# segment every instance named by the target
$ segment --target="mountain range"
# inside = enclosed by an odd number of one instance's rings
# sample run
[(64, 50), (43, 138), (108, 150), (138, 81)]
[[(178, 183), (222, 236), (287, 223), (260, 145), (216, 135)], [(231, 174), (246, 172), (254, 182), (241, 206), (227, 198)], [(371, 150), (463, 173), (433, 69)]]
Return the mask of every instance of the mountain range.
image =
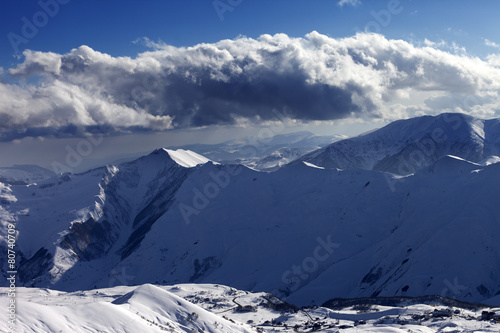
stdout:
[[(423, 117), (394, 122), (379, 130), (333, 143), (272, 172), (262, 172), (240, 165), (218, 163), (190, 150), (160, 149), (130, 162), (93, 169), (81, 174), (64, 174), (27, 185), (0, 183), (0, 251), (7, 252), (7, 223), (15, 223), (17, 232), (18, 274), (19, 284), (28, 287), (50, 288), (69, 292), (122, 285), (197, 283), (219, 283), (243, 290), (270, 293), (295, 305), (321, 304), (334, 297), (346, 298), (439, 295), (472, 302), (500, 303), (500, 248), (497, 236), (500, 232), (500, 166), (498, 157), (500, 129), (498, 120), (481, 120), (458, 114), (445, 114), (435, 117)], [(7, 259), (3, 255), (0, 259), (2, 285), (7, 285)]]
[(402, 175), (408, 175), (431, 165), (445, 156), (450, 155), (456, 156), (472, 162), (483, 164), (497, 161), (500, 154), (500, 119), (481, 120), (468, 115), (456, 113), (444, 113), (437, 116), (428, 116), (396, 121), (380, 129), (355, 137), (339, 141), (305, 155), (295, 162), (305, 161), (326, 168), (375, 170)]
[(269, 128), (268, 130), (263, 130), (253, 137), (248, 137), (226, 141), (218, 144), (204, 144), (188, 145), (168, 148), (171, 149), (178, 149), (191, 150), (203, 155), (212, 160), (225, 164), (240, 164), (261, 171), (274, 171), (308, 153), (326, 146), (334, 142), (347, 138), (346, 136), (340, 135), (326, 135), (320, 136), (307, 131), (302, 131), (283, 134), (275, 134), (281, 131), (278, 129)]

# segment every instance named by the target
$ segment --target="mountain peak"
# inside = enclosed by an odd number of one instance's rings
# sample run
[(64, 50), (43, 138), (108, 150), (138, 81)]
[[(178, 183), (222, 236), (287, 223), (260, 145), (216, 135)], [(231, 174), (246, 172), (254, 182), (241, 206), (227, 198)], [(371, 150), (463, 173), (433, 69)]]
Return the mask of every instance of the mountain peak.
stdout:
[(186, 168), (191, 168), (204, 163), (211, 162), (211, 160), (201, 155), (189, 150), (180, 149), (174, 150), (164, 148), (155, 150), (150, 155), (164, 154), (168, 155), (169, 158), (179, 165)]
[(189, 150), (178, 149), (176, 150), (171, 150), (163, 148), (175, 162), (184, 167), (190, 168), (202, 164), (204, 164), (211, 161), (209, 159), (201, 155)]
[(402, 175), (410, 174), (430, 166), (446, 155), (453, 155), (469, 161), (477, 163), (489, 156), (498, 156), (500, 149), (499, 123), (498, 119), (484, 120), (460, 113), (444, 113), (436, 116), (425, 116), (392, 122), (384, 127), (356, 137), (335, 142), (321, 149), (303, 156), (299, 161), (305, 161), (321, 167), (331, 168), (350, 169), (356, 168), (389, 172)]

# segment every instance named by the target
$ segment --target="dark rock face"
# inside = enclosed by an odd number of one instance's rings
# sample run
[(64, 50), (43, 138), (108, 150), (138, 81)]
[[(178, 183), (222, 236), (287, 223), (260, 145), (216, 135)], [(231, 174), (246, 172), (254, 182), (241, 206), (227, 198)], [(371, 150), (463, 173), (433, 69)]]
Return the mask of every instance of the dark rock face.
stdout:
[(88, 261), (99, 258), (105, 254), (112, 244), (113, 240), (117, 238), (113, 236), (113, 231), (109, 222), (105, 220), (97, 222), (91, 218), (81, 223), (74, 223), (71, 227), (71, 232), (65, 236), (61, 243), (61, 247), (65, 249), (70, 249), (82, 260)]
[(48, 272), (52, 265), (52, 255), (44, 248), (40, 248), (30, 259), (21, 260), (20, 265), (18, 269), (18, 274), (19, 278), (22, 283), (27, 283), (40, 276)]
[(188, 173), (182, 169), (178, 168), (166, 170), (162, 176), (168, 175), (168, 179), (159, 186), (155, 196), (153, 196), (146, 206), (135, 216), (133, 223), (133, 231), (130, 235), (127, 241), (118, 252), (121, 256), (122, 260), (129, 256), (140, 244), (153, 225), (169, 208), (172, 205), (174, 196), (177, 191), (187, 177)]

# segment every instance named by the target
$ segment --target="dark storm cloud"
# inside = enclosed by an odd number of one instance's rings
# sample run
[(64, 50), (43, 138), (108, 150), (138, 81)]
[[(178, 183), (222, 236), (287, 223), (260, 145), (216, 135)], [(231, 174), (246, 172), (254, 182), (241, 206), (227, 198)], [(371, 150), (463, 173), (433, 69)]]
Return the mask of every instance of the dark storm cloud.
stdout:
[(320, 83), (316, 84), (307, 83), (303, 73), (298, 70), (284, 73), (275, 73), (267, 71), (259, 72), (250, 78), (246, 75), (231, 76), (227, 81), (212, 80), (208, 75), (199, 75), (201, 84), (194, 83), (177, 75), (168, 77), (170, 87), (164, 91), (162, 100), (166, 106), (165, 113), (174, 116), (175, 122), (182, 126), (202, 126), (220, 124), (231, 124), (235, 122), (234, 116), (264, 120), (272, 120), (276, 117), (271, 111), (276, 109), (289, 118), (300, 120), (325, 120), (343, 118), (349, 116), (351, 112), (358, 112), (362, 109), (352, 102), (350, 90)]

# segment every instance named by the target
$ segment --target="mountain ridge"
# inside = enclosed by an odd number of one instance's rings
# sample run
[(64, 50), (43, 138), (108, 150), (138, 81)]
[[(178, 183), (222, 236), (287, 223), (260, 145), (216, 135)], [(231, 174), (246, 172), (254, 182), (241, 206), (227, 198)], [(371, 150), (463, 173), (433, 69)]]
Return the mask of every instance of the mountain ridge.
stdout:
[(454, 155), (475, 162), (479, 162), (491, 155), (496, 156), (500, 155), (500, 119), (481, 120), (464, 114), (456, 113), (446, 113), (436, 116), (425, 116), (392, 122), (384, 127), (359, 136), (338, 141), (328, 146), (305, 155), (293, 162), (306, 161), (320, 167), (345, 169), (356, 168), (394, 173), (401, 175), (407, 175), (424, 168), (446, 155)]
[[(500, 186), (500, 163), (480, 164), (445, 155), (427, 167), (405, 177), (375, 170), (316, 168), (312, 164), (296, 163), (272, 172), (259, 172), (244, 166), (216, 164), (190, 152), (159, 149), (134, 161), (74, 175), (66, 174), (41, 183), (24, 186), (3, 184), (0, 190), (0, 247), (6, 247), (7, 223), (15, 221), (18, 234), (20, 284), (25, 286), (50, 288), (68, 291), (125, 284), (221, 283), (245, 290), (270, 292), (292, 303), (302, 305), (318, 304), (335, 297), (415, 296), (440, 295), (475, 302), (487, 300), (500, 293), (500, 270), (494, 265), (500, 257), (500, 248), (495, 237), (500, 231), (499, 208), (496, 200)], [(0, 264), (5, 273), (5, 258)], [(46, 207), (48, 197), (53, 205)]]

